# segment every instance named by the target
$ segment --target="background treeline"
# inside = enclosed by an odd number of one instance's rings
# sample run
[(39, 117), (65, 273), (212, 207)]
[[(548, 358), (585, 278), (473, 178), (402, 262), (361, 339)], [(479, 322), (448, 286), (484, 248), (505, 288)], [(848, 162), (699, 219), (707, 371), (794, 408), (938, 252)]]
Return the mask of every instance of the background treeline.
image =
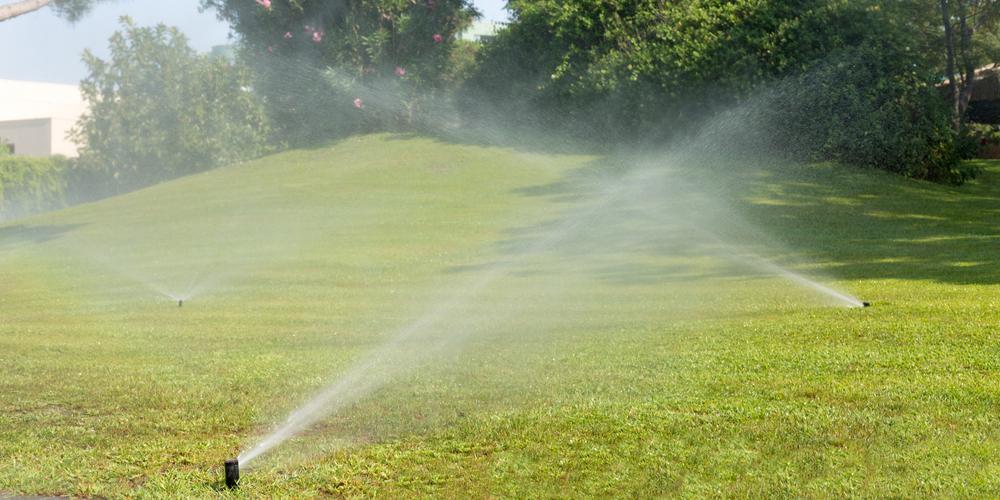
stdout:
[[(936, 2), (897, 0), (691, 0), (677, 3), (652, 0), (513, 0), (515, 21), (479, 54), (476, 71), (466, 84), (463, 107), (479, 119), (499, 115), (512, 125), (568, 128), (585, 137), (662, 139), (694, 129), (721, 111), (746, 105), (745, 124), (771, 152), (812, 160), (832, 160), (875, 167), (930, 180), (961, 182), (971, 174), (958, 161), (970, 152), (955, 128), (945, 99), (936, 86), (942, 82), (944, 49), (942, 18)], [(989, 59), (988, 37), (980, 34), (968, 58)]]
[(178, 31), (164, 26), (138, 27), (126, 18), (110, 41), (111, 55), (107, 60), (84, 54), (90, 75), (80, 85), (91, 109), (73, 132), (82, 146), (79, 160), (52, 160), (50, 173), (40, 165), (0, 161), (0, 179), (7, 193), (32, 193), (38, 207), (39, 191), (51, 192), (51, 205), (111, 195), (175, 177), (249, 159), (277, 149), (307, 145), (351, 134), (383, 130), (478, 131), (489, 137), (560, 136), (608, 146), (631, 142), (662, 144), (700, 132), (724, 115), (736, 123), (717, 143), (810, 161), (828, 160), (883, 169), (922, 179), (959, 184), (974, 174), (959, 161), (974, 153), (976, 144), (964, 119), (969, 93), (970, 69), (999, 59), (996, 4), (986, 0), (716, 0), (511, 0), (512, 21), (496, 36), (481, 44), (458, 40), (476, 15), (467, 0), (368, 0), (336, 2), (317, 0), (202, 0), (233, 28), (237, 43), (233, 56), (198, 55)]

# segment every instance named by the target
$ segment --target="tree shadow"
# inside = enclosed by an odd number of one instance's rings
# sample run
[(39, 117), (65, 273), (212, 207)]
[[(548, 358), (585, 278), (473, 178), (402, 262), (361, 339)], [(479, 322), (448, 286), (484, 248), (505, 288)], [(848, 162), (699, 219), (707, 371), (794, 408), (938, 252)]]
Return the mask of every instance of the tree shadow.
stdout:
[(86, 224), (63, 224), (41, 225), (26, 225), (20, 224), (4, 227), (0, 227), (0, 250), (4, 250), (28, 244), (35, 244), (44, 243), (58, 238), (85, 225)]
[[(554, 257), (586, 263), (573, 268), (610, 284), (646, 284), (714, 278), (752, 279), (767, 276), (751, 261), (760, 257), (784, 267), (810, 263), (810, 271), (841, 279), (884, 279), (925, 280), (957, 284), (1000, 284), (1000, 164), (982, 161), (983, 172), (978, 179), (958, 188), (909, 179), (885, 172), (828, 164), (793, 164), (777, 162), (765, 166), (731, 165), (706, 172), (703, 164), (690, 169), (678, 168), (668, 178), (679, 185), (659, 191), (626, 192), (620, 203), (611, 203), (581, 214), (569, 210), (543, 221), (510, 229), (493, 249), (499, 263), (543, 251)], [(519, 196), (543, 198), (557, 207), (600, 198), (602, 188), (623, 178), (623, 165), (636, 158), (618, 157), (592, 162), (555, 181), (516, 190)], [(689, 264), (705, 256), (723, 257), (723, 265), (707, 266)], [(491, 265), (480, 264), (450, 270), (463, 273)], [(594, 257), (626, 254), (630, 256), (613, 261)], [(541, 268), (531, 271), (536, 274), (550, 271)]]
[(514, 129), (492, 128), (479, 126), (448, 128), (424, 128), (413, 131), (399, 131), (389, 133), (388, 138), (393, 139), (404, 140), (416, 138), (429, 138), (443, 144), (492, 148), (502, 148), (515, 150), (524, 153), (576, 155), (587, 154), (606, 154), (613, 149), (613, 144), (594, 141), (585, 141), (567, 134), (559, 135), (550, 130), (546, 131), (534, 129)]
[(677, 216), (687, 210), (699, 211), (699, 202), (690, 198), (695, 192), (669, 193), (661, 200), (650, 204), (651, 195), (644, 191), (647, 178), (634, 178), (626, 166), (627, 159), (616, 157), (595, 160), (573, 170), (554, 182), (514, 189), (517, 196), (544, 198), (553, 209), (554, 215), (533, 223), (511, 228), (490, 249), (494, 260), (449, 268), (452, 273), (474, 272), (503, 268), (513, 277), (550, 277), (557, 279), (564, 273), (585, 274), (611, 285), (647, 285), (666, 282), (692, 282), (708, 278), (759, 278), (765, 275), (738, 263), (736, 257), (705, 263), (705, 255), (722, 256), (733, 252), (696, 225), (705, 223), (703, 215), (690, 220)]
[(773, 171), (750, 184), (752, 193), (741, 200), (741, 207), (749, 220), (769, 229), (786, 247), (796, 249), (803, 259), (828, 263), (832, 274), (845, 279), (916, 279), (958, 284), (994, 284), (1000, 282), (1000, 171), (996, 163), (982, 162), (983, 172), (979, 178), (961, 187), (946, 186), (903, 178), (887, 173), (827, 165), (809, 165), (798, 168), (787, 167)]

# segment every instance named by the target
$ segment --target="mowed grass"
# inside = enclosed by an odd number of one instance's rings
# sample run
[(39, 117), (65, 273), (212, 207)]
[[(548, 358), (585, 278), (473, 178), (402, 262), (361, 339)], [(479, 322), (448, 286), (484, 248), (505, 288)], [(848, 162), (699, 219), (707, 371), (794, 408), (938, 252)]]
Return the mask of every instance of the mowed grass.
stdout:
[[(677, 232), (632, 240), (604, 226), (587, 238), (588, 223), (573, 223), (573, 234), (536, 247), (590, 192), (575, 179), (615, 162), (588, 156), (552, 155), (442, 143), (431, 139), (378, 135), (292, 152), (179, 180), (115, 198), (0, 226), (0, 492), (100, 496), (437, 496), (450, 497), (621, 496), (998, 496), (1000, 484), (1000, 166), (986, 161), (981, 179), (959, 188), (907, 180), (887, 174), (821, 164), (735, 171), (730, 204), (747, 222), (767, 230), (777, 249), (768, 256), (875, 303), (868, 309), (835, 308), (786, 280), (660, 241)], [(304, 400), (435, 305), (457, 301), (435, 328), (399, 343), (399, 350), (430, 355), (396, 371), (369, 395), (261, 459), (235, 492), (222, 487), (222, 462), (250, 446)], [(181, 309), (165, 295), (194, 290)], [(655, 231), (640, 224), (623, 231)]]

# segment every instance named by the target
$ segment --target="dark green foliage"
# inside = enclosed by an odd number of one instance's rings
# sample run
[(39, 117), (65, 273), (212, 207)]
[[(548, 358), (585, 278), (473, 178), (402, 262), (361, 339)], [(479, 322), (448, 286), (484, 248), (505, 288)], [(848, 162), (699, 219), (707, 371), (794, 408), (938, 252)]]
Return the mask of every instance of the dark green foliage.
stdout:
[(960, 160), (968, 156), (953, 132), (949, 111), (939, 92), (914, 68), (904, 46), (896, 51), (887, 46), (874, 47), (863, 45), (834, 56), (806, 72), (777, 83), (762, 101), (767, 106), (755, 116), (762, 139), (778, 151), (804, 160), (833, 160), (848, 164), (876, 168), (927, 180), (959, 184), (975, 175), (974, 169), (962, 166)]
[[(691, 0), (677, 3), (648, 0), (546, 0), (529, 2), (513, 0), (515, 21), (481, 52), (476, 70), (463, 92), (462, 105), (470, 116), (484, 118), (502, 114), (509, 122), (559, 128), (598, 139), (666, 138), (697, 128), (719, 112), (741, 104), (753, 107), (743, 128), (754, 130), (782, 124), (774, 133), (788, 138), (783, 145), (805, 156), (872, 166), (926, 179), (959, 181), (965, 176), (955, 170), (959, 158), (946, 110), (942, 111), (932, 87), (940, 77), (933, 64), (940, 57), (928, 49), (936, 37), (933, 6), (910, 1), (844, 0)], [(761, 101), (778, 108), (769, 110)]]
[[(250, 0), (203, 0), (203, 6), (215, 8), (223, 20), (229, 22), (243, 43), (242, 57), (251, 63), (255, 75), (254, 86), (264, 97), (278, 140), (302, 144), (352, 132), (411, 125), (449, 85), (454, 75), (450, 70), (451, 52), (456, 43), (456, 35), (470, 23), (474, 11), (467, 0), (357, 0), (335, 2), (316, 0), (272, 1), (267, 6)], [(354, 104), (360, 98), (360, 109)]]
[(247, 70), (225, 59), (197, 54), (188, 46), (185, 38), (175, 29), (161, 25), (150, 28), (136, 27), (128, 18), (122, 20), (124, 30), (113, 35), (110, 40), (111, 58), (105, 61), (88, 52), (83, 56), (91, 74), (81, 82), (81, 90), (89, 105), (89, 111), (78, 124), (74, 134), (83, 146), (79, 163), (86, 170), (104, 173), (118, 189), (129, 190), (163, 180), (204, 170), (258, 156), (264, 152), (267, 127), (258, 99), (249, 90), (249, 76)]
[(1000, 146), (1000, 130), (997, 125), (981, 123), (968, 123), (965, 128), (965, 139), (969, 141), (971, 145), (976, 147), (983, 146)]
[[(958, 142), (960, 151), (964, 158), (974, 158), (995, 159), (1000, 158), (1000, 129), (996, 125), (977, 123), (967, 123), (962, 129), (962, 133)], [(975, 163), (967, 162), (971, 167), (971, 174), (976, 175), (982, 172), (980, 168), (974, 167)]]
[(444, 74), (444, 83), (447, 89), (455, 89), (465, 82), (471, 75), (475, 67), (475, 61), (480, 45), (479, 43), (466, 40), (457, 40), (452, 48), (449, 61)]
[(68, 170), (68, 163), (65, 157), (57, 157), (38, 158), (0, 154), (0, 220), (8, 219), (32, 213), (65, 206), (64, 194), (65, 190), (64, 173)]
[(717, 0), (677, 2), (602, 0), (579, 2), (548, 0), (540, 2), (511, 2), (517, 14), (516, 21), (483, 51), (478, 72), (469, 87), (502, 101), (522, 100), (543, 119), (587, 124), (602, 135), (610, 132), (628, 138), (659, 122), (687, 123), (703, 118), (708, 112), (730, 105), (761, 83), (801, 68), (828, 53), (830, 38), (856, 38), (856, 34), (840, 26), (839, 17), (847, 15), (821, 1), (794, 2), (722, 1)]

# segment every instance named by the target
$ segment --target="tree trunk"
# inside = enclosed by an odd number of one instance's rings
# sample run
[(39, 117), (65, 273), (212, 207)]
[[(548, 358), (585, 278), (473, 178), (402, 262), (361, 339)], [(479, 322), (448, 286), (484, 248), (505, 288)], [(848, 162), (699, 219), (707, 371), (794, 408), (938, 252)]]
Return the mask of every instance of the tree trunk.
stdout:
[(22, 0), (10, 4), (0, 5), (0, 21), (8, 20), (21, 15), (35, 11), (49, 4), (52, 0)]
[(957, 0), (960, 30), (960, 48), (963, 58), (962, 81), (962, 85), (959, 91), (958, 111), (959, 123), (964, 124), (965, 115), (971, 98), (975, 80), (975, 63), (972, 52), (972, 42), (973, 30), (972, 25), (968, 23), (966, 4), (968, 0)]
[(948, 79), (948, 91), (949, 99), (952, 109), (953, 127), (957, 133), (961, 126), (960, 101), (955, 72), (955, 59), (954, 36), (949, 9), (948, 0), (940, 0), (940, 6), (945, 37), (946, 57), (946, 76)]

